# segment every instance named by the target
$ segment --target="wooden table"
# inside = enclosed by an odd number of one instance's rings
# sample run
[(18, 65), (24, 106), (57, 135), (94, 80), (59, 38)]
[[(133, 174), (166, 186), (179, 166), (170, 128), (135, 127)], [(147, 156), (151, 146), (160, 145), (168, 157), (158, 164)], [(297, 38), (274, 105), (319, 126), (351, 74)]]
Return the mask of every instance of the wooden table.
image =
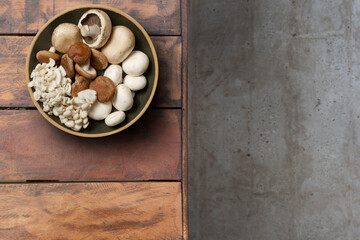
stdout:
[[(188, 239), (187, 202), (187, 50), (186, 46), (187, 31), (186, 1), (174, 0), (56, 0), (1, 0), (0, 5), (0, 186), (0, 239)], [(88, 139), (72, 136), (59, 130), (46, 121), (34, 107), (27, 90), (25, 79), (25, 61), (29, 46), (38, 29), (49, 19), (56, 14), (70, 7), (92, 3), (103, 4), (123, 10), (138, 20), (151, 36), (158, 54), (160, 69), (159, 85), (153, 102), (150, 108), (138, 122), (127, 130), (114, 136), (97, 139)]]

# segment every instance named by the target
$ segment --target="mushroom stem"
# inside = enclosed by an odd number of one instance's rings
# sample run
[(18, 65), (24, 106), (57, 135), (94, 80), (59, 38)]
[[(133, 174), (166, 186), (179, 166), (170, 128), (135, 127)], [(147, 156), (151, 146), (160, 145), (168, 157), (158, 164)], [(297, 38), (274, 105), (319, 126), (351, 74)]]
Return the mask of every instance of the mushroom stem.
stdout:
[(49, 52), (51, 52), (55, 53), (56, 49), (52, 46), (51, 48), (50, 46)]
[(95, 24), (96, 25), (82, 25), (84, 26), (80, 29), (81, 31), (81, 35), (84, 37), (96, 38), (100, 33), (101, 31), (100, 32), (100, 28), (99, 26)]
[(85, 71), (89, 71), (90, 67), (90, 60), (88, 60), (85, 64), (81, 65), (80, 65)]

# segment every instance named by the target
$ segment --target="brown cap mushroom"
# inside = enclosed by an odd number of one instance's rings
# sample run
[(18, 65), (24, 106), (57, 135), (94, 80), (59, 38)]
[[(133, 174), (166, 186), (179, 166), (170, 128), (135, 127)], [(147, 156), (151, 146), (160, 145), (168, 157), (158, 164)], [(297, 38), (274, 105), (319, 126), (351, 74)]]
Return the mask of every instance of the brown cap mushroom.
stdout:
[(89, 63), (84, 65), (75, 64), (75, 70), (82, 76), (88, 79), (94, 79), (97, 75), (97, 74), (96, 70), (92, 67), (91, 67)]
[(67, 53), (70, 58), (76, 63), (81, 64), (85, 64), (89, 61), (91, 54), (91, 49), (85, 44), (81, 42), (77, 42), (70, 47)]
[(52, 44), (55, 48), (58, 51), (62, 53), (66, 53), (70, 47), (72, 45), (77, 42), (81, 42), (82, 41), (82, 37), (80, 31), (80, 30), (75, 24), (69, 23), (62, 23), (56, 27), (52, 34), (52, 39), (51, 37)]
[(97, 93), (97, 98), (99, 102), (107, 102), (111, 100), (115, 94), (115, 86), (111, 79), (110, 79), (107, 77), (102, 76), (98, 76), (96, 79), (91, 82), (89, 88), (96, 91)]
[(91, 50), (90, 65), (94, 67), (97, 70), (103, 70), (107, 67), (108, 63), (108, 61), (105, 55), (101, 52), (97, 50), (92, 48)]
[(36, 55), (37, 60), (41, 63), (49, 63), (49, 59), (51, 58), (54, 59), (57, 64), (59, 63), (60, 59), (60, 55), (59, 55), (55, 53), (55, 49), (56, 48), (52, 47), (48, 50), (50, 51), (44, 50), (39, 51)]
[(72, 59), (66, 54), (64, 54), (61, 58), (61, 66), (64, 68), (66, 72), (66, 76), (69, 78), (73, 78), (75, 73), (74, 68), (74, 63)]
[(110, 64), (118, 64), (125, 60), (128, 55), (130, 54), (133, 49), (135, 45), (135, 37), (132, 31), (128, 28), (124, 26), (117, 26), (113, 27), (111, 36), (106, 45), (101, 49), (102, 53), (106, 56)]
[(88, 89), (90, 84), (90, 80), (83, 77), (84, 76), (78, 75), (75, 77), (76, 81), (72, 84), (71, 89), (71, 96), (73, 97), (77, 97), (79, 92), (84, 91), (82, 90)]
[(83, 37), (83, 42), (93, 48), (100, 48), (105, 45), (109, 38), (111, 33), (112, 25), (111, 21), (108, 15), (104, 11), (97, 9), (90, 9), (82, 15), (79, 21), (78, 26), (80, 30)]

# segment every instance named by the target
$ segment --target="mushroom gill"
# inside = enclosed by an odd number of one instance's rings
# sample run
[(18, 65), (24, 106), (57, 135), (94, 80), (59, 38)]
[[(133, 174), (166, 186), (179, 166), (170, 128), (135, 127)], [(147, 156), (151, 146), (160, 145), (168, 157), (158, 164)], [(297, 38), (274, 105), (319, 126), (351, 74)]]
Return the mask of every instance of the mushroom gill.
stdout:
[(86, 43), (91, 44), (95, 42), (98, 36), (101, 32), (101, 21), (99, 17), (96, 14), (90, 13), (81, 21), (81, 23), (83, 26), (82, 30), (81, 28), (81, 33)]

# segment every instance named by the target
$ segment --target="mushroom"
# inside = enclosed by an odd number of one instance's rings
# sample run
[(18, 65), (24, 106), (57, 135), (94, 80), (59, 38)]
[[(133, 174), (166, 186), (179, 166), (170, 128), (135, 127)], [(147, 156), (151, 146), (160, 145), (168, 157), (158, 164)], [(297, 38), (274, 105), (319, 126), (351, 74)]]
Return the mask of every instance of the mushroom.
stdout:
[(104, 11), (97, 9), (90, 9), (82, 15), (78, 23), (78, 26), (83, 37), (83, 42), (87, 44), (89, 47), (96, 48), (100, 48), (104, 46), (108, 40), (111, 34), (112, 24), (110, 19), (108, 15)]
[(104, 76), (109, 78), (114, 82), (115, 86), (116, 86), (121, 83), (122, 83), (123, 80), (122, 77), (123, 72), (121, 66), (119, 65), (111, 65), (105, 70), (104, 75)]
[(133, 49), (135, 45), (135, 37), (132, 31), (128, 28), (120, 25), (121, 26), (116, 26), (112, 28), (112, 33), (109, 39), (106, 44), (101, 50), (107, 58), (110, 64), (118, 64), (125, 60), (128, 55), (130, 54)]
[(89, 89), (90, 81), (82, 76), (78, 75), (75, 77), (76, 81), (72, 84), (71, 89), (71, 96), (73, 97), (77, 97), (79, 92), (80, 92), (84, 90)]
[(62, 23), (56, 27), (52, 34), (52, 39), (51, 37), (52, 44), (56, 50), (62, 53), (66, 53), (70, 47), (72, 45), (77, 42), (81, 42), (82, 40), (80, 30), (75, 24), (69, 23)]
[(140, 76), (135, 77), (128, 75), (126, 75), (124, 79), (124, 85), (128, 87), (129, 89), (133, 91), (137, 91), (142, 89), (146, 86), (147, 82), (146, 77), (142, 75)]
[(89, 61), (91, 54), (91, 49), (85, 44), (81, 42), (77, 42), (79, 43), (72, 44), (67, 53), (70, 58), (73, 59), (75, 63), (82, 64), (87, 64), (88, 60)]
[(69, 49), (67, 53), (70, 58), (76, 63), (75, 65), (75, 69), (79, 74), (88, 79), (94, 79), (97, 74), (96, 70), (90, 65), (90, 62), (91, 50), (86, 44), (79, 42), (74, 44), (69, 48)]
[(119, 84), (116, 88), (116, 93), (112, 101), (113, 106), (118, 110), (125, 111), (130, 110), (133, 105), (133, 98), (131, 90), (126, 86), (123, 84)]
[(134, 50), (126, 59), (122, 64), (123, 71), (127, 74), (134, 77), (142, 75), (147, 69), (149, 65), (149, 59), (146, 54), (140, 51), (136, 50)]
[(105, 102), (110, 101), (113, 97), (115, 93), (115, 86), (113, 82), (108, 77), (102, 76), (98, 76), (96, 79), (91, 82), (89, 88), (96, 91), (97, 93), (97, 98), (99, 102)]
[(60, 59), (60, 55), (59, 55), (55, 53), (55, 49), (56, 48), (52, 47), (48, 50), (50, 51), (43, 50), (39, 51), (36, 55), (37, 60), (41, 63), (49, 63), (49, 59), (51, 58), (54, 59), (56, 63), (59, 63)]
[(75, 73), (74, 68), (74, 63), (72, 59), (66, 54), (64, 54), (61, 58), (61, 66), (65, 69), (66, 75), (69, 78), (73, 78)]
[(84, 65), (75, 64), (75, 69), (79, 74), (88, 79), (92, 79), (96, 78), (97, 74), (96, 70), (92, 67), (91, 68), (90, 64)]
[(78, 97), (83, 99), (88, 103), (92, 104), (96, 101), (97, 97), (96, 95), (96, 91), (89, 89), (85, 89), (87, 90), (84, 90), (78, 93)]
[(97, 70), (104, 70), (108, 65), (108, 61), (105, 55), (101, 52), (93, 48), (91, 50), (90, 65), (94, 67)]
[(102, 120), (106, 118), (111, 112), (112, 108), (112, 105), (110, 101), (108, 102), (102, 103), (98, 101), (96, 101), (91, 107), (89, 113), (88, 111), (88, 115), (91, 119), (98, 120)]
[(117, 125), (124, 121), (126, 117), (126, 114), (122, 111), (117, 111), (109, 114), (105, 119), (105, 124), (110, 127), (116, 126)]

